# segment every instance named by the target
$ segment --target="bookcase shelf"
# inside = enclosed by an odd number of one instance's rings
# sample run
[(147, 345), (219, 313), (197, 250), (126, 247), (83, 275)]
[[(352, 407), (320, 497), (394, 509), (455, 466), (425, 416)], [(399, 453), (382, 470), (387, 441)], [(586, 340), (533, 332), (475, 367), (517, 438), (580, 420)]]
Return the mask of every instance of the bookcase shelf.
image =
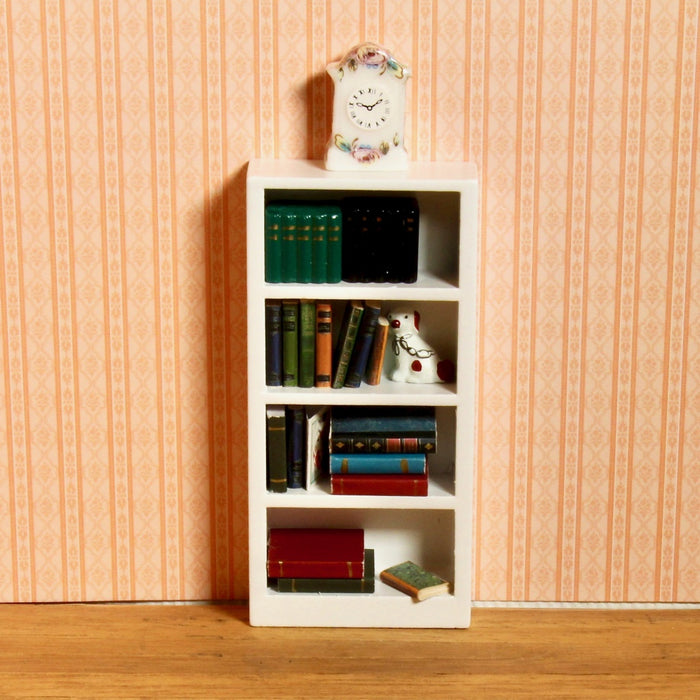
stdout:
[[(474, 432), (477, 241), (477, 177), (472, 163), (414, 163), (406, 173), (343, 173), (326, 171), (320, 162), (297, 160), (254, 160), (248, 165), (247, 184), (248, 364), (250, 621), (252, 625), (292, 626), (468, 627), (470, 622), (471, 582), (472, 475), (474, 455)], [(428, 496), (349, 496), (332, 494), (327, 476), (307, 488), (288, 489), (284, 494), (267, 491), (266, 458), (266, 412), (269, 407), (292, 406), (434, 406), (438, 428), (438, 453), (430, 456)], [(266, 386), (265, 370), (265, 301), (287, 299), (313, 299), (331, 302), (335, 313), (350, 299), (379, 301), (383, 313), (395, 306), (418, 308), (426, 320), (430, 342), (456, 364), (456, 381), (444, 384), (410, 384), (390, 380), (385, 374), (377, 385), (338, 389)], [(326, 203), (357, 195), (368, 198), (384, 195), (415, 197), (419, 207), (418, 279), (413, 283), (339, 283), (320, 284), (274, 283), (265, 282), (265, 206), (271, 202), (292, 201)], [(266, 550), (269, 529), (283, 527), (363, 528), (366, 547), (375, 551), (376, 586), (373, 594), (311, 594), (278, 592), (267, 579)], [(451, 581), (451, 592), (419, 603), (379, 581), (380, 570), (409, 559)]]

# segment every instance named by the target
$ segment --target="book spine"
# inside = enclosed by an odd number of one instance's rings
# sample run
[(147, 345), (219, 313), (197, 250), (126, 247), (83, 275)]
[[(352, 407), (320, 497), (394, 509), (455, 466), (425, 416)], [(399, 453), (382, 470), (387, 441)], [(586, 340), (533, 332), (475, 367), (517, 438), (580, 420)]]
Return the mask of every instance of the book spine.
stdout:
[(299, 283), (310, 283), (312, 279), (312, 215), (311, 211), (304, 207), (296, 207), (296, 231), (295, 229), (297, 252), (297, 266), (296, 281)]
[(431, 454), (436, 452), (436, 435), (429, 437), (392, 436), (365, 434), (360, 433), (352, 434), (333, 432), (330, 441), (330, 449), (332, 453), (414, 453)]
[(343, 241), (344, 237), (343, 226), (343, 217), (341, 209), (335, 206), (328, 206), (328, 213), (327, 254), (327, 283), (337, 283), (341, 281), (342, 277), (343, 253)]
[(412, 474), (421, 475), (426, 473), (427, 465), (427, 458), (425, 454), (412, 453), (395, 455), (396, 454), (349, 454), (335, 453), (330, 455), (330, 474)]
[(267, 205), (265, 213), (265, 281), (271, 283), (278, 283), (282, 281), (282, 244), (281, 213), (277, 207)]
[(333, 388), (342, 388), (344, 384), (364, 309), (362, 302), (354, 301), (348, 301), (345, 311), (335, 352), (334, 365), (334, 373), (332, 385)]
[(332, 372), (332, 308), (330, 303), (324, 302), (317, 302), (316, 307), (316, 327), (315, 386), (319, 388), (326, 388), (331, 386)]
[(288, 387), (293, 387), (298, 385), (298, 353), (299, 331), (298, 324), (299, 304), (298, 300), (286, 299), (282, 301), (282, 340), (283, 350), (282, 354), (283, 368), (283, 386)]
[(384, 317), (380, 316), (377, 321), (374, 337), (365, 375), (365, 381), (368, 385), (377, 386), (381, 381), (386, 348), (388, 340), (389, 330), (388, 320)]
[(265, 305), (265, 332), (266, 354), (266, 385), (271, 386), (282, 386), (282, 305), (280, 301), (276, 300), (266, 300)]
[(315, 356), (316, 334), (316, 306), (314, 300), (302, 299), (299, 306), (299, 373), (298, 382), (300, 387), (310, 387), (314, 386), (315, 378)]
[(380, 305), (372, 300), (365, 302), (365, 308), (345, 380), (344, 386), (354, 388), (359, 387), (362, 381), (368, 362), (377, 323), (381, 310)]
[(355, 579), (303, 578), (277, 578), (277, 588), (279, 592), (320, 593), (373, 593), (375, 589), (374, 549), (365, 549), (364, 577)]
[(331, 495), (371, 495), (394, 496), (428, 496), (428, 480), (427, 475), (385, 474), (331, 474), (330, 480), (331, 484)]
[(294, 209), (289, 207), (282, 208), (282, 223), (281, 270), (281, 281), (288, 283), (297, 281), (297, 254), (296, 231), (296, 214)]
[(287, 482), (289, 488), (299, 488), (304, 487), (306, 462), (305, 455), (306, 440), (305, 435), (305, 411), (303, 407), (297, 406), (288, 406), (287, 411)]
[(312, 283), (319, 284), (328, 282), (328, 248), (328, 209), (321, 207), (315, 207), (312, 223), (312, 268), (311, 279)]
[(364, 562), (360, 560), (352, 561), (303, 561), (299, 560), (285, 561), (268, 560), (268, 576), (272, 578), (318, 578), (341, 579), (363, 579)]
[(398, 276), (398, 281), (404, 283), (414, 283), (417, 279), (419, 236), (419, 212), (418, 203), (415, 198), (403, 198), (400, 213), (400, 221), (397, 230), (401, 232), (400, 238), (397, 242), (400, 246), (401, 253), (394, 258), (400, 261), (400, 272)]
[(280, 407), (272, 407), (267, 410), (266, 416), (267, 440), (266, 448), (267, 464), (267, 489), (273, 492), (283, 493), (287, 491), (287, 465), (286, 442), (286, 418), (284, 408)]

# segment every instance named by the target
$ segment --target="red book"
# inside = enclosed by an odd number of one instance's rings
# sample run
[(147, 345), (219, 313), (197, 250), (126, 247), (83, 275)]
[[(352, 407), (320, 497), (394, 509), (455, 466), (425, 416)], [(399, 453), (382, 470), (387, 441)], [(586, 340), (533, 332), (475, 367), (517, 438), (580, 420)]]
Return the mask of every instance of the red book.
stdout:
[(428, 496), (428, 474), (383, 474), (331, 474), (331, 493), (335, 495), (377, 495), (400, 496)]
[(362, 578), (364, 574), (364, 531), (359, 529), (301, 528), (272, 528), (269, 533), (267, 570), (270, 578)]

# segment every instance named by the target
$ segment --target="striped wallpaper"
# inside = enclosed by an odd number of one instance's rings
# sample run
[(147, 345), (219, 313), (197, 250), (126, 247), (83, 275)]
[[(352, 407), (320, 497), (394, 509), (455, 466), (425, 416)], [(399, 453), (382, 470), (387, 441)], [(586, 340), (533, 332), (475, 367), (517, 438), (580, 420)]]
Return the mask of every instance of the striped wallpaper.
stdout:
[(475, 599), (489, 601), (698, 601), (700, 597), (700, 258), (694, 224), (699, 221), (700, 11), (699, 0), (258, 0), (0, 0), (0, 601), (241, 599), (247, 596), (245, 305), (245, 164), (251, 157), (322, 157), (329, 127), (331, 87), (324, 66), (362, 39), (378, 40), (411, 66), (407, 127), (410, 156), (419, 160), (474, 160), (481, 174), (480, 370), (475, 508)]

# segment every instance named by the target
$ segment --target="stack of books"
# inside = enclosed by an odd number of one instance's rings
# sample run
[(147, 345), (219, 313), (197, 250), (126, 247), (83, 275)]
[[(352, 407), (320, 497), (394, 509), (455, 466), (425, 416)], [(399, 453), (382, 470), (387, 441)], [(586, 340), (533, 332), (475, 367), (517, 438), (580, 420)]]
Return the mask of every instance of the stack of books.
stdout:
[(329, 593), (374, 593), (374, 550), (365, 548), (363, 529), (323, 528), (272, 528), (268, 533), (267, 573), (272, 585), (282, 592)]
[(428, 492), (428, 455), (436, 452), (437, 444), (437, 425), (434, 407), (392, 406), (335, 406), (332, 410), (329, 433), (329, 461), (331, 493), (339, 495), (375, 495), (426, 496)]
[(380, 384), (389, 328), (388, 321), (381, 314), (381, 305), (376, 301), (347, 301), (342, 316), (335, 320), (332, 303), (324, 300), (302, 299), (267, 299), (265, 305), (266, 351), (266, 385), (271, 386), (332, 388), (359, 387), (363, 381), (371, 385)]
[(272, 283), (336, 283), (341, 281), (342, 271), (342, 211), (337, 205), (325, 204), (274, 202), (265, 206), (265, 281)]

